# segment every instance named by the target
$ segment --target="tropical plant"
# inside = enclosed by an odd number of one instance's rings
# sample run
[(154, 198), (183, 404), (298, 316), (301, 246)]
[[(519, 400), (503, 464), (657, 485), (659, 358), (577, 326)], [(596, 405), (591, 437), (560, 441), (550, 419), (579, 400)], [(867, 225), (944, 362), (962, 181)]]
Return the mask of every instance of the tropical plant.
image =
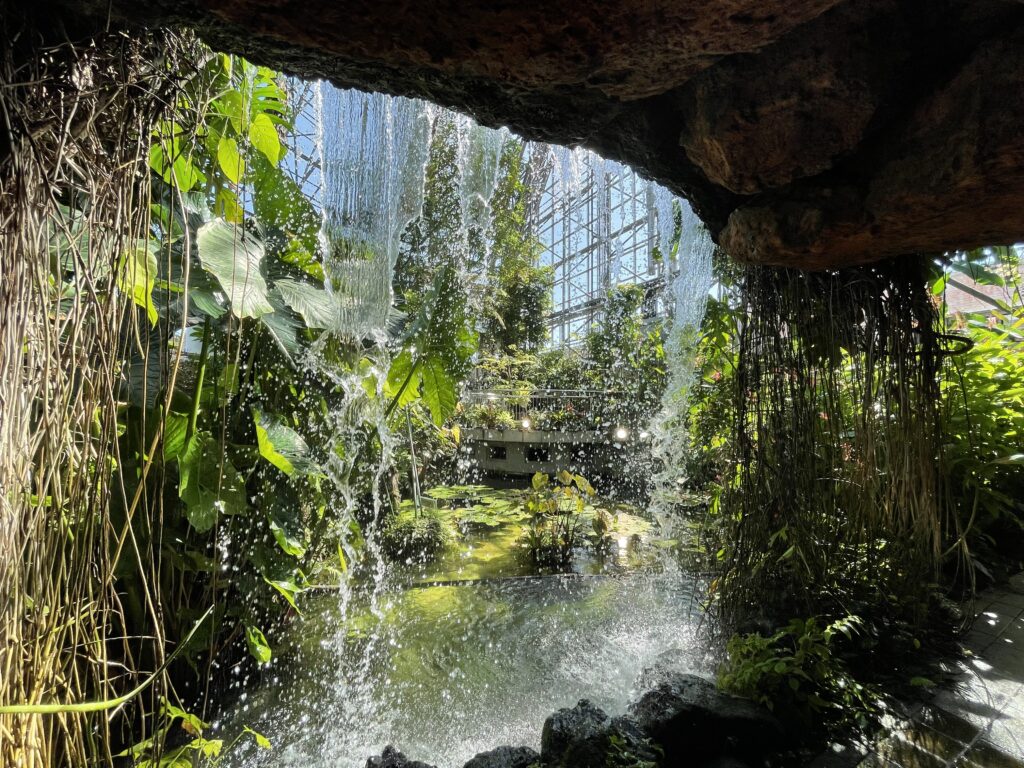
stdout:
[[(941, 457), (945, 497), (953, 513), (960, 520), (958, 537), (947, 543), (947, 555), (959, 550), (961, 556), (954, 562), (965, 562), (970, 566), (963, 579), (972, 585), (979, 574), (988, 581), (996, 577), (992, 570), (1006, 561), (1012, 569), (1020, 565), (1019, 547), (1024, 538), (1024, 388), (1020, 373), (1024, 368), (1024, 304), (1014, 276), (1019, 274), (1019, 263), (1012, 249), (985, 249), (978, 252), (958, 254), (944, 266), (932, 289), (940, 295), (950, 286), (965, 290), (982, 299), (978, 311), (948, 315), (950, 346), (941, 378), (943, 451)], [(1002, 288), (1006, 300), (982, 291), (984, 286)]]
[(663, 344), (663, 329), (660, 322), (650, 325), (644, 315), (645, 289), (640, 285), (623, 284), (609, 291), (603, 306), (602, 321), (591, 329), (585, 340), (588, 360), (592, 366), (595, 386), (619, 395), (610, 402), (607, 413), (603, 414), (607, 423), (627, 425), (635, 429), (645, 425), (660, 406), (666, 382), (665, 354)]
[(531, 481), (531, 490), (526, 497), (525, 506), (529, 519), (525, 539), (527, 550), (535, 563), (551, 565), (563, 565), (571, 561), (574, 549), (580, 545), (582, 533), (580, 519), (584, 511), (587, 499), (596, 495), (590, 483), (580, 475), (575, 475), (563, 470), (552, 480), (548, 475), (539, 472), (534, 474)]
[(817, 729), (823, 724), (833, 727), (847, 724), (866, 728), (876, 715), (875, 695), (849, 674), (836, 646), (839, 636), (851, 641), (862, 623), (857, 616), (847, 616), (822, 626), (818, 618), (794, 619), (788, 625), (768, 636), (757, 633), (733, 636), (726, 645), (727, 658), (718, 670), (718, 686), (727, 692), (754, 700), (785, 718), (794, 720), (802, 726)]
[(484, 316), (483, 345), (488, 351), (501, 352), (511, 349), (536, 350), (548, 337), (546, 316), (552, 304), (553, 271), (539, 264), (541, 249), (539, 241), (531, 235), (526, 221), (527, 193), (523, 165), (524, 143), (510, 140), (504, 144), (499, 164), (499, 181), (491, 201), (492, 221), (489, 270), (493, 275), (491, 293), (484, 302), (488, 310)]

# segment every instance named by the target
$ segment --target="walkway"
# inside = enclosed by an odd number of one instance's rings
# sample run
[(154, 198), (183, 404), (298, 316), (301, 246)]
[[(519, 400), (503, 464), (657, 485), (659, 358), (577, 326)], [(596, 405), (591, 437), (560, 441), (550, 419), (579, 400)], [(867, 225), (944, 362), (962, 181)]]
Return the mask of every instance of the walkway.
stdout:
[(972, 628), (961, 640), (966, 656), (952, 671), (957, 677), (955, 686), (938, 691), (931, 700), (912, 709), (907, 720), (894, 724), (889, 734), (876, 743), (866, 756), (849, 748), (820, 756), (812, 765), (816, 768), (836, 768), (855, 765), (859, 768), (1024, 768), (1024, 573), (1011, 580), (1012, 585), (983, 592), (975, 603), (976, 618)]

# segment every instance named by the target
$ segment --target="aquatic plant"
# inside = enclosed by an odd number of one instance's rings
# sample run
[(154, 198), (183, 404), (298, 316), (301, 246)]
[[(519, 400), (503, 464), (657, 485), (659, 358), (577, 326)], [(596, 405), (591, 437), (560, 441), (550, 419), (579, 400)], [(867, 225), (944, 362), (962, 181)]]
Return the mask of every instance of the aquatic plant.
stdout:
[(585, 478), (562, 470), (553, 481), (548, 475), (539, 472), (534, 474), (531, 481), (531, 490), (525, 499), (525, 508), (530, 517), (524, 538), (530, 557), (537, 563), (553, 565), (563, 565), (571, 561), (574, 549), (580, 545), (582, 532), (580, 523), (587, 499), (595, 496), (595, 491)]

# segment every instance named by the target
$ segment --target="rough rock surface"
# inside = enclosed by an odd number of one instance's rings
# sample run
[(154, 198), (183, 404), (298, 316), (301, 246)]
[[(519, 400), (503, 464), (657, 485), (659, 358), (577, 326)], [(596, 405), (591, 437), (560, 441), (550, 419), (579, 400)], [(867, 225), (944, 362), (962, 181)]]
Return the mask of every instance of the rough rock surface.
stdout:
[(721, 756), (728, 756), (762, 762), (766, 756), (783, 750), (787, 745), (786, 735), (780, 723), (767, 711), (751, 702), (722, 693), (710, 682), (696, 676), (676, 673), (647, 693), (629, 708), (630, 713), (650, 736), (663, 748), (667, 766), (683, 761), (699, 761)]
[(662, 753), (637, 721), (630, 717), (622, 716), (609, 719), (603, 711), (587, 700), (582, 700), (573, 708), (560, 710), (549, 717), (545, 723), (542, 735), (542, 757), (544, 765), (568, 768), (604, 768), (609, 765), (624, 764), (660, 763)]
[(526, 768), (540, 761), (540, 755), (534, 750), (528, 747), (501, 746), (495, 749), (480, 753), (475, 756), (465, 764), (464, 768)]
[(554, 763), (560, 760), (572, 743), (587, 739), (598, 733), (609, 721), (608, 715), (601, 709), (585, 698), (572, 708), (562, 708), (548, 717), (543, 726), (541, 741), (541, 754), (545, 763)]
[(381, 755), (371, 757), (367, 760), (365, 768), (436, 768), (424, 762), (414, 760), (410, 760), (402, 753), (389, 744), (384, 749)]
[(1016, 0), (608, 0), (426, 0), (50, 0), (57, 8), (39, 7), (77, 34), (112, 19), (133, 24), (189, 24), (215, 45), (302, 75), (328, 77), (338, 84), (419, 96), (470, 112), (487, 125), (507, 124), (530, 138), (590, 146), (687, 195), (720, 243), (735, 257), (761, 263), (821, 267), (870, 261), (889, 256), (1011, 241), (1024, 237), (1024, 26), (1024, 4)]

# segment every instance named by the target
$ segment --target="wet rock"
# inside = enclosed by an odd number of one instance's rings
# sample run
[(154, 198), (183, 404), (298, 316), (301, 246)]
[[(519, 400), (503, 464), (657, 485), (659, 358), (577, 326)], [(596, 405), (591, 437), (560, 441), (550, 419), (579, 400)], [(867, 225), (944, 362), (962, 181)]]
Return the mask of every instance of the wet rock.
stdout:
[(558, 763), (572, 743), (584, 741), (599, 732), (608, 721), (608, 716), (605, 712), (585, 698), (574, 707), (561, 709), (549, 716), (544, 723), (541, 741), (541, 754), (545, 763)]
[(540, 755), (534, 750), (528, 747), (501, 746), (495, 749), (478, 754), (465, 764), (464, 768), (526, 768), (540, 761)]
[(384, 749), (381, 755), (371, 757), (367, 760), (365, 768), (436, 768), (424, 762), (414, 760), (410, 760), (402, 753), (392, 746), (388, 745)]
[(703, 764), (700, 768), (751, 768), (750, 764), (736, 758), (728, 756), (723, 756), (712, 760)]
[(635, 684), (635, 688), (640, 691), (644, 691), (654, 688), (670, 679), (675, 675), (679, 674), (690, 665), (690, 657), (684, 650), (673, 648), (665, 651), (657, 655), (652, 665), (645, 668), (639, 675)]
[(646, 693), (628, 710), (650, 737), (664, 750), (665, 765), (693, 764), (726, 756), (762, 764), (766, 756), (780, 752), (787, 746), (787, 740), (783, 727), (772, 714), (752, 702), (722, 693), (712, 683), (697, 676), (677, 673), (669, 676), (656, 687)]
[(610, 765), (640, 765), (659, 762), (662, 753), (635, 719), (625, 716), (609, 719), (603, 711), (586, 701), (582, 701), (574, 708), (561, 710), (550, 717), (545, 725), (542, 747), (543, 760), (546, 765), (567, 768), (603, 768)]

